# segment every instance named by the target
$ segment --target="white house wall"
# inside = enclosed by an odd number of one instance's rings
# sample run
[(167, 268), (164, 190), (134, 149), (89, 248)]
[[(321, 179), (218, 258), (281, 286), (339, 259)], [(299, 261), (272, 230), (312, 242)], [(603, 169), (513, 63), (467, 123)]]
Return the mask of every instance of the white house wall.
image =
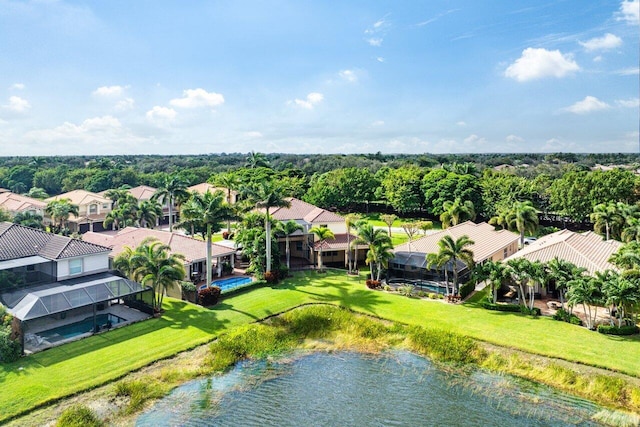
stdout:
[(59, 281), (74, 277), (107, 271), (109, 268), (109, 261), (108, 252), (103, 254), (99, 254), (83, 257), (83, 270), (81, 274), (72, 276), (69, 273), (69, 261), (78, 258), (63, 259), (57, 261), (57, 280)]

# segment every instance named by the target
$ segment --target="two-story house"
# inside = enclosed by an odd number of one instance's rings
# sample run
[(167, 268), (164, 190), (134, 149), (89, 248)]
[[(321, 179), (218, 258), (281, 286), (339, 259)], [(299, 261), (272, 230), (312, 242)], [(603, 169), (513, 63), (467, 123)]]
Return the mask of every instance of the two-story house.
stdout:
[(69, 228), (71, 232), (84, 233), (88, 231), (104, 231), (103, 223), (106, 216), (112, 209), (112, 201), (108, 198), (95, 193), (79, 189), (46, 199), (46, 202), (57, 200), (68, 199), (73, 204), (79, 207), (79, 216), (71, 215), (68, 220)]
[(153, 290), (138, 283), (122, 277), (109, 271), (109, 255), (111, 250), (106, 247), (2, 221), (0, 225), (0, 303), (18, 320), (23, 349), (30, 352), (39, 350), (122, 323), (142, 319), (153, 313)]
[(45, 210), (47, 203), (44, 201), (18, 194), (9, 191), (0, 192), (0, 209), (1, 209), (13, 215), (20, 213), (29, 213), (41, 216), (46, 223), (49, 219), (47, 218)]

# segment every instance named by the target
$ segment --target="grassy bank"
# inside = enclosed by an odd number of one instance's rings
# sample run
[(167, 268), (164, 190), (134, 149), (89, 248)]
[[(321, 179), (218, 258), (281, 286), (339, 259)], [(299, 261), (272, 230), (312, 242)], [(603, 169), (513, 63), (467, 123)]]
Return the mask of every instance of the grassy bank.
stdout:
[(542, 355), (605, 368), (640, 377), (640, 342), (638, 338), (604, 336), (566, 323), (544, 318), (531, 318), (516, 314), (485, 311), (473, 303), (458, 305), (409, 298), (366, 289), (363, 277), (348, 278), (343, 271), (320, 274), (311, 271), (298, 274), (276, 287), (260, 288), (225, 299), (213, 309), (209, 310), (179, 301), (168, 299), (165, 304), (166, 313), (163, 317), (111, 331), (24, 358), (15, 363), (0, 366), (0, 423), (35, 408), (79, 392), (110, 382), (151, 363), (213, 340), (217, 336), (233, 329), (291, 309), (304, 303), (325, 303), (343, 306), (355, 311), (406, 324), (434, 327), (494, 344)]
[[(435, 328), (403, 325), (399, 323), (383, 321), (328, 305), (312, 305), (292, 310), (265, 323), (247, 325), (236, 328), (209, 345), (201, 365), (196, 368), (177, 363), (144, 375), (122, 380), (113, 385), (103, 399), (118, 400), (122, 403), (103, 416), (105, 422), (121, 424), (123, 420), (132, 421), (131, 415), (136, 414), (150, 402), (165, 395), (170, 389), (197, 374), (207, 374), (223, 371), (237, 362), (246, 358), (262, 358), (288, 352), (296, 348), (315, 348), (344, 349), (371, 352), (375, 352), (392, 347), (401, 347), (429, 357), (437, 363), (443, 363), (450, 367), (477, 366), (546, 383), (609, 407), (640, 411), (640, 387), (630, 383), (619, 375), (607, 375), (602, 373), (584, 372), (561, 366), (552, 361), (509, 355), (497, 348), (486, 348), (474, 340), (459, 334)], [(75, 404), (67, 414), (67, 416), (79, 411)], [(88, 408), (79, 413), (85, 416)]]

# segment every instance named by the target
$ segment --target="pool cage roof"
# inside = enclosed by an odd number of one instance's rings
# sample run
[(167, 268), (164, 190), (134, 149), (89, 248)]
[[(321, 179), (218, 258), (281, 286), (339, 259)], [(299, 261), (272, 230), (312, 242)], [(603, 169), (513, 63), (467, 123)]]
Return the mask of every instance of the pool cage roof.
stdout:
[[(401, 252), (396, 252), (392, 263), (408, 267), (412, 267), (415, 269), (437, 270), (441, 267), (434, 266), (428, 267), (425, 253), (417, 252), (409, 252), (399, 251)], [(467, 269), (466, 265), (461, 261), (457, 259), (458, 271), (461, 272)], [(450, 261), (445, 264), (448, 271), (453, 271), (452, 264), (454, 264)]]
[(85, 306), (140, 293), (146, 291), (152, 292), (152, 289), (134, 281), (111, 274), (106, 273), (95, 276), (84, 277), (82, 281), (78, 279), (72, 281), (62, 282), (17, 290), (3, 294), (2, 298), (8, 306), (10, 314), (23, 321), (35, 319)]

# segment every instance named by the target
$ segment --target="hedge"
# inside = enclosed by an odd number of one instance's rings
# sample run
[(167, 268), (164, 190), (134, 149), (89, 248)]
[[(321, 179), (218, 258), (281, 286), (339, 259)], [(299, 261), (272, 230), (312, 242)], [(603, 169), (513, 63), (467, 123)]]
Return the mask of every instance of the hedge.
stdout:
[(637, 333), (640, 331), (637, 325), (625, 326), (620, 327), (609, 325), (598, 325), (597, 330), (600, 333), (608, 335), (632, 335)]
[(468, 282), (461, 286), (459, 290), (459, 293), (462, 299), (464, 299), (469, 295), (475, 290), (475, 282), (473, 281), (468, 281)]

